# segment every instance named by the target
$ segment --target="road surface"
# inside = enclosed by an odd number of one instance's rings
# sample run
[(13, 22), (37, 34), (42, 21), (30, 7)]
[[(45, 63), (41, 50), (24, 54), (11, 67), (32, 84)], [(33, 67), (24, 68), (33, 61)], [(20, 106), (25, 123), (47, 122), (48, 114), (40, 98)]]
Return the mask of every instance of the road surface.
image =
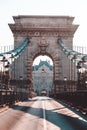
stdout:
[(48, 97), (36, 97), (30, 100), (25, 102), (21, 102), (17, 105), (15, 105), (11, 108), (5, 111), (0, 113), (0, 130), (87, 130), (87, 122), (86, 117), (80, 115), (78, 111), (78, 115), (77, 113), (73, 111), (69, 108), (62, 104)]

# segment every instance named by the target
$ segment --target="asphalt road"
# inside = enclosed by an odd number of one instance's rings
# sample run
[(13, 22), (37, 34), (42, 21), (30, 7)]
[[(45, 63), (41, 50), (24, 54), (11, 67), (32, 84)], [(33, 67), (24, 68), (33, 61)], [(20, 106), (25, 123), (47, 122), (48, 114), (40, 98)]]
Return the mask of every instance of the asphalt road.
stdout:
[(73, 111), (69, 108), (62, 104), (50, 98), (46, 97), (36, 97), (26, 102), (21, 102), (20, 104), (16, 105), (15, 105), (7, 110), (0, 113), (0, 130), (87, 130), (87, 117), (81, 115), (79, 112), (77, 113)]

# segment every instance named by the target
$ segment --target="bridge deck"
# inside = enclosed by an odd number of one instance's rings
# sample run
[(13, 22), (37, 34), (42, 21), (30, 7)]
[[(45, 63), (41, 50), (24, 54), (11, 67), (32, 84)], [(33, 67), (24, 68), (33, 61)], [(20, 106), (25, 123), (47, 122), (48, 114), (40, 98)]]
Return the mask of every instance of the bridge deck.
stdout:
[(57, 102), (54, 100), (50, 98), (46, 97), (38, 97), (31, 99), (25, 102), (20, 102), (20, 104), (17, 104), (5, 111), (1, 113), (0, 114), (0, 130), (35, 130), (69, 130), (78, 130), (82, 129), (86, 130), (87, 128), (87, 117), (83, 115), (79, 112), (77, 112), (74, 110), (59, 102)]

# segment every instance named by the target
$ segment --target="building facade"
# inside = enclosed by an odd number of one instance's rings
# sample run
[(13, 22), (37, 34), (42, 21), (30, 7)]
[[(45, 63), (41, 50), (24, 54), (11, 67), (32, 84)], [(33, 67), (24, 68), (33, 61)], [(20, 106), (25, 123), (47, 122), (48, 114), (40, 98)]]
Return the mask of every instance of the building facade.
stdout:
[(45, 89), (47, 91), (47, 95), (49, 96), (52, 90), (53, 80), (53, 65), (51, 65), (49, 61), (44, 61), (40, 60), (40, 63), (38, 65), (34, 65), (32, 69), (33, 84), (34, 91), (38, 94), (36, 95), (41, 95), (41, 91)]

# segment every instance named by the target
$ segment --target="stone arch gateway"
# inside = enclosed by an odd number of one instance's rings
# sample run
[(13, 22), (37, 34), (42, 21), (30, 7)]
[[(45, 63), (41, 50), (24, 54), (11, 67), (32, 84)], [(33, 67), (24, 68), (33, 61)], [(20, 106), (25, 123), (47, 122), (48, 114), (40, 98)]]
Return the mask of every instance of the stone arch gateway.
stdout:
[[(18, 69), (20, 71), (20, 75), (25, 79), (32, 79), (32, 64), (35, 57), (39, 55), (45, 55), (49, 56), (53, 60), (54, 68), (54, 81), (59, 80), (63, 80), (64, 76), (65, 77), (69, 78), (69, 71), (70, 71), (68, 67), (69, 63), (68, 59), (63, 55), (59, 46), (57, 42), (58, 38), (61, 37), (66, 45), (67, 47), (72, 48), (73, 42), (73, 38), (74, 34), (78, 27), (78, 25), (74, 25), (73, 23), (74, 17), (64, 16), (26, 16), (18, 15), (20, 16), (15, 16), (13, 17), (14, 21), (14, 24), (9, 24), (9, 25), (14, 37), (14, 45), (15, 49), (27, 36), (30, 40), (30, 41), (29, 45), (24, 53), (21, 57), (22, 57), (21, 63), (20, 63), (17, 60), (17, 65), (15, 65), (16, 67), (14, 68), (15, 74), (13, 78), (17, 78), (18, 80), (19, 76), (17, 74)], [(21, 66), (20, 68), (20, 64), (21, 64)]]

